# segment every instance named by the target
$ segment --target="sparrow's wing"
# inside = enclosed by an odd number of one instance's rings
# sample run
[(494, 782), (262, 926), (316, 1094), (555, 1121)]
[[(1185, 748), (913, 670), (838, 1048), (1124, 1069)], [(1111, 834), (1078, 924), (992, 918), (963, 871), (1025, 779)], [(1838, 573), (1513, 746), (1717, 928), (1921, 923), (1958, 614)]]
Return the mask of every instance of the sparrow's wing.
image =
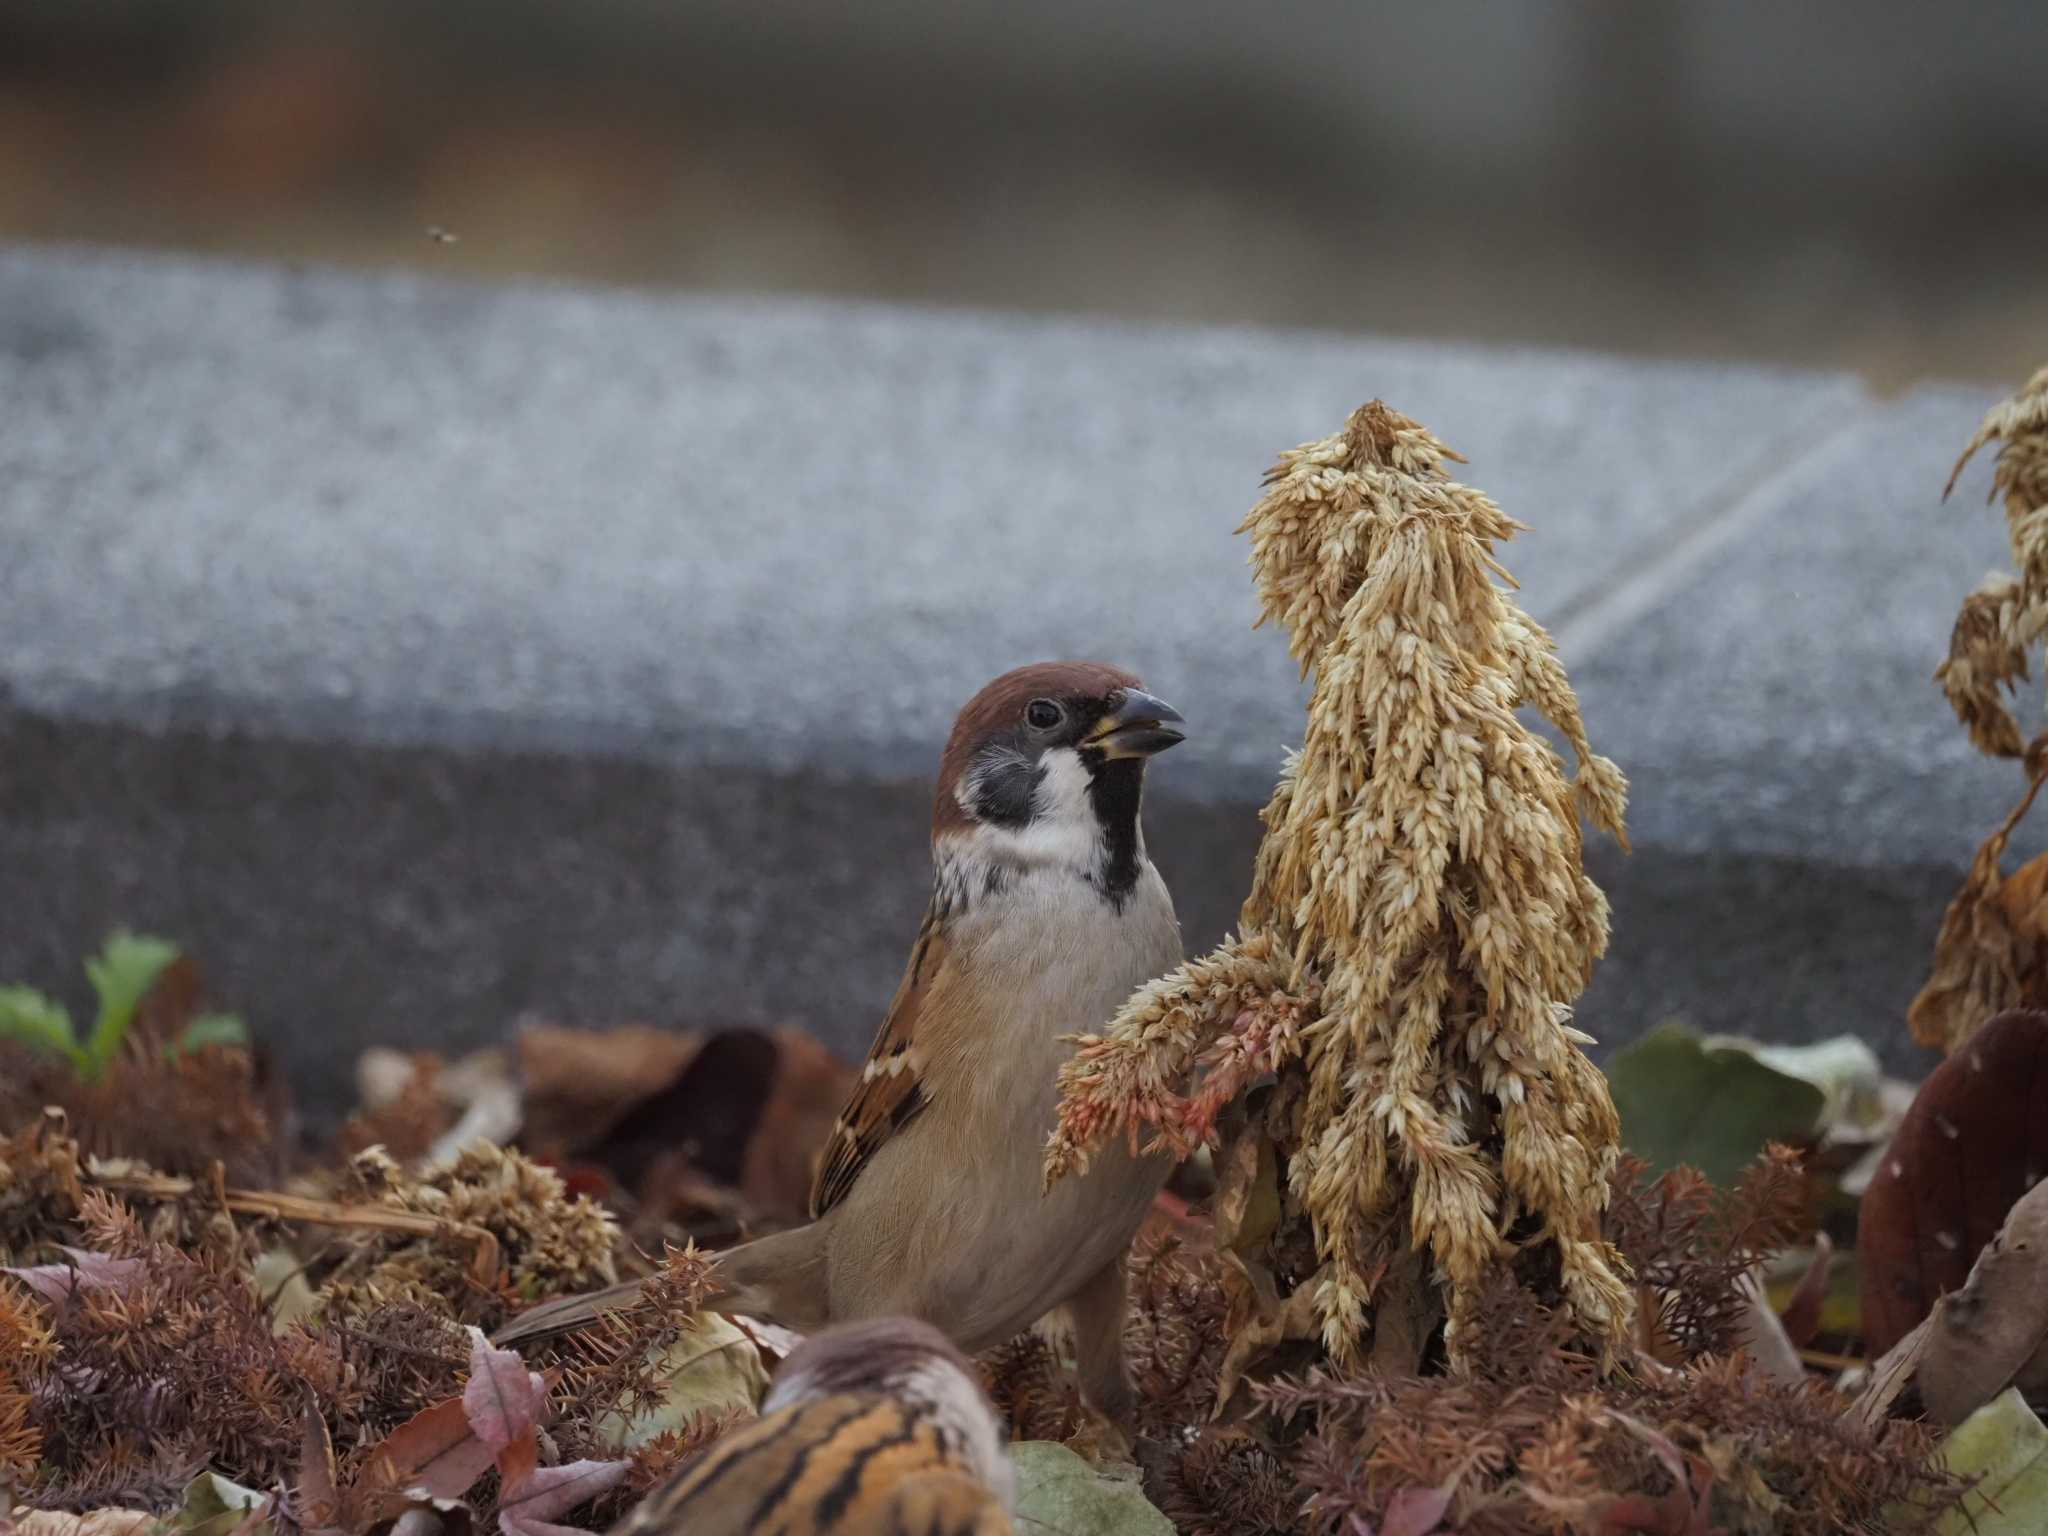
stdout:
[(904, 974), (857, 1083), (838, 1119), (811, 1193), (811, 1215), (816, 1220), (844, 1199), (876, 1150), (926, 1108), (928, 1101), (921, 1079), (924, 1062), (917, 1039), (918, 1018), (945, 963), (948, 949), (946, 929), (935, 902), (926, 914)]

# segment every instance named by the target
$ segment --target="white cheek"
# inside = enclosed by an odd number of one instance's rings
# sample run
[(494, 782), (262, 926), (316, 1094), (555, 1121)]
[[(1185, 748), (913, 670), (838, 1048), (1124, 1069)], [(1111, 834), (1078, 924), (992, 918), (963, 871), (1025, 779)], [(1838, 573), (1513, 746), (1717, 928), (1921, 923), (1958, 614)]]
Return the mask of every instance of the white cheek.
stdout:
[(1040, 780), (1034, 792), (1031, 820), (1024, 828), (1012, 831), (996, 828), (984, 828), (1011, 859), (1030, 864), (1061, 864), (1083, 869), (1092, 868), (1099, 857), (1100, 831), (1089, 795), (1090, 777), (1078, 754), (1069, 747), (1049, 750), (1040, 758)]

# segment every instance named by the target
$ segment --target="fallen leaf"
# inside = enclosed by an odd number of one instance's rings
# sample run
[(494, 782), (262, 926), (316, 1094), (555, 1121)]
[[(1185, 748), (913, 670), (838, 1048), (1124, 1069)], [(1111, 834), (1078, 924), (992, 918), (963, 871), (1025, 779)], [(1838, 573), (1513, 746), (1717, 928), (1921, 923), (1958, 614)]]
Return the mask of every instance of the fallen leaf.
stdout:
[(293, 1509), (301, 1525), (316, 1531), (332, 1528), (340, 1521), (341, 1505), (336, 1486), (336, 1471), (331, 1437), (316, 1400), (309, 1393), (303, 1415), (302, 1441)]
[(1174, 1526), (1144, 1496), (1137, 1470), (1092, 1466), (1067, 1447), (1051, 1441), (1025, 1441), (1010, 1446), (1016, 1476), (1015, 1524), (1020, 1531), (1056, 1533), (1060, 1536), (1174, 1536)]
[(268, 1536), (272, 1529), (269, 1497), (210, 1471), (201, 1473), (187, 1485), (179, 1505), (168, 1522), (179, 1536)]
[(2013, 1009), (1986, 1022), (1924, 1082), (1862, 1200), (1856, 1251), (1862, 1277), (1862, 1318), (1866, 1348), (1881, 1356), (1928, 1314), (1937, 1297), (1963, 1285), (1978, 1253), (1999, 1229), (2009, 1209), (2048, 1169), (2048, 1013)]
[(771, 1036), (758, 1030), (730, 1029), (710, 1035), (682, 1069), (620, 1117), (600, 1142), (586, 1146), (583, 1155), (610, 1168), (622, 1186), (639, 1192), (656, 1160), (676, 1152), (698, 1173), (720, 1186), (737, 1188), (744, 1169), (748, 1143), (759, 1126), (779, 1062), (778, 1044)]
[(2043, 1181), (2016, 1203), (1997, 1235), (1978, 1257), (1961, 1289), (1941, 1298), (1931, 1318), (1928, 1346), (1914, 1374), (1924, 1406), (1937, 1421), (1953, 1425), (2013, 1384), (2027, 1391), (2048, 1388), (2048, 1181)]
[(1216, 1242), (1223, 1247), (1248, 1256), (1256, 1253), (1279, 1225), (1281, 1213), (1277, 1161), (1272, 1141), (1264, 1135), (1249, 1131), (1234, 1138), (1217, 1163), (1218, 1185), (1212, 1207)]
[(119, 1258), (69, 1247), (64, 1247), (70, 1262), (27, 1267), (6, 1267), (0, 1271), (21, 1281), (47, 1301), (60, 1303), (68, 1299), (78, 1286), (111, 1287), (124, 1285), (143, 1273), (144, 1265), (140, 1259)]
[(274, 1248), (264, 1252), (253, 1265), (252, 1282), (270, 1309), (273, 1331), (281, 1334), (288, 1331), (298, 1322), (312, 1316), (320, 1308), (320, 1299), (306, 1278), (304, 1261), (288, 1248)]
[(389, 1464), (391, 1481), (420, 1497), (458, 1499), (495, 1463), (495, 1451), (472, 1431), (463, 1398), (450, 1398), (424, 1409), (389, 1434), (372, 1453)]
[(1219, 1418), (1249, 1367), (1269, 1350), (1288, 1341), (1316, 1338), (1321, 1333), (1321, 1320), (1314, 1303), (1314, 1285), (1304, 1283), (1282, 1301), (1271, 1276), (1262, 1263), (1248, 1263), (1234, 1253), (1225, 1253), (1222, 1278), (1233, 1312), (1227, 1349), (1218, 1369), (1215, 1399), (1210, 1418)]
[(472, 1348), (470, 1374), (462, 1399), (471, 1431), (495, 1454), (538, 1425), (546, 1388), (539, 1374), (529, 1370), (516, 1352), (492, 1345), (479, 1328), (470, 1327)]
[(509, 1489), (499, 1500), (498, 1511), (501, 1527), (514, 1517), (523, 1522), (550, 1521), (618, 1486), (629, 1472), (631, 1463), (622, 1460), (583, 1460), (534, 1470), (519, 1486)]
[(1709, 1035), (1702, 1043), (1709, 1049), (1729, 1048), (1744, 1051), (1769, 1068), (1819, 1088), (1824, 1099), (1815, 1130), (1824, 1134), (1839, 1128), (1875, 1125), (1885, 1117), (1884, 1080), (1881, 1063), (1873, 1047), (1858, 1035), (1841, 1035), (1802, 1044), (1765, 1042), (1727, 1034)]
[(525, 1433), (497, 1452), (496, 1462), (501, 1488), (508, 1490), (519, 1488), (533, 1475), (538, 1465), (538, 1427), (530, 1427)]
[(639, 1410), (628, 1420), (613, 1412), (595, 1425), (595, 1441), (607, 1449), (624, 1452), (637, 1449), (664, 1431), (683, 1430), (702, 1415), (719, 1416), (738, 1410), (751, 1414), (767, 1390), (769, 1378), (758, 1348), (743, 1330), (718, 1313), (700, 1313), (661, 1361), (659, 1402)]
[(1708, 1043), (1680, 1024), (1667, 1022), (1613, 1056), (1607, 1072), (1626, 1147), (1649, 1164), (1653, 1176), (1683, 1165), (1693, 1166), (1719, 1186), (1728, 1187), (1770, 1142), (1804, 1145), (1816, 1137), (1827, 1100), (1822, 1088), (1758, 1059), (1754, 1044), (1722, 1038)]
[(1978, 1409), (1950, 1435), (1943, 1452), (1948, 1470), (1973, 1484), (1960, 1502), (1946, 1510), (1934, 1526), (1935, 1536), (2037, 1536), (2048, 1527), (2048, 1432), (2017, 1389), (2010, 1389)]
[(740, 1193), (755, 1211), (771, 1218), (801, 1220), (808, 1214), (809, 1194), (818, 1155), (829, 1139), (853, 1082), (856, 1070), (807, 1034), (793, 1029), (775, 1032), (778, 1058), (770, 1090), (746, 1149), (739, 1180)]
[(605, 1030), (571, 1029), (529, 1017), (519, 1022), (515, 1047), (518, 1078), (524, 1101), (524, 1141), (535, 1149), (576, 1148), (601, 1140), (630, 1109), (676, 1078), (697, 1051), (700, 1037), (640, 1024)]
[(1746, 1273), (1737, 1278), (1736, 1286), (1743, 1308), (1743, 1323), (1740, 1342), (1754, 1364), (1769, 1379), (1787, 1386), (1795, 1386), (1804, 1381), (1806, 1374), (1798, 1353), (1777, 1314), (1771, 1307), (1761, 1284), (1752, 1273)]

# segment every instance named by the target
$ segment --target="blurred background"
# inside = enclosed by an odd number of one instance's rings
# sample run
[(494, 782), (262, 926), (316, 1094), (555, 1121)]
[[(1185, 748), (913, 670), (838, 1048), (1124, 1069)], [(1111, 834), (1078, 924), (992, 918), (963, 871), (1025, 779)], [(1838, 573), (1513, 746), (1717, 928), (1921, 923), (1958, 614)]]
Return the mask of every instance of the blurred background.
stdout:
[(751, 0), (8, 0), (0, 6), (0, 239), (90, 241), (286, 259), (1288, 326), (1856, 368), (1882, 390), (1933, 377), (2018, 382), (2038, 360), (2048, 298), (2038, 279), (2048, 241), (2048, 8), (2025, 0), (1937, 8), (1895, 0), (1679, 5), (1623, 0), (1373, 7), (1337, 3), (1120, 3), (790, 5)]

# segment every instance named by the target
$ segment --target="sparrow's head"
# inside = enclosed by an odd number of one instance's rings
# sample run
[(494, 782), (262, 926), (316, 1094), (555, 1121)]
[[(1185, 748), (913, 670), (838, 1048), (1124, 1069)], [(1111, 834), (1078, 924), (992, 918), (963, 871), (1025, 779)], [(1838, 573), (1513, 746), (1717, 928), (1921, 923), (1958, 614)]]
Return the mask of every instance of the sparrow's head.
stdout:
[(972, 1362), (938, 1329), (908, 1316), (892, 1316), (833, 1327), (807, 1338), (781, 1365), (759, 1410), (763, 1418), (779, 1409), (818, 1398), (844, 1394), (875, 1394), (896, 1399), (932, 1421), (945, 1443), (1008, 1508), (1012, 1503), (1014, 1475), (1006, 1450), (1007, 1438)]
[(974, 833), (1025, 862), (1073, 857), (1078, 864), (1104, 858), (1128, 860), (1133, 875), (1140, 846), (1137, 823), (1144, 765), (1149, 758), (1183, 740), (1180, 712), (1142, 689), (1138, 677), (1110, 665), (1088, 662), (1053, 662), (1022, 666), (989, 682), (961, 711), (943, 754), (934, 811), (934, 840)]

